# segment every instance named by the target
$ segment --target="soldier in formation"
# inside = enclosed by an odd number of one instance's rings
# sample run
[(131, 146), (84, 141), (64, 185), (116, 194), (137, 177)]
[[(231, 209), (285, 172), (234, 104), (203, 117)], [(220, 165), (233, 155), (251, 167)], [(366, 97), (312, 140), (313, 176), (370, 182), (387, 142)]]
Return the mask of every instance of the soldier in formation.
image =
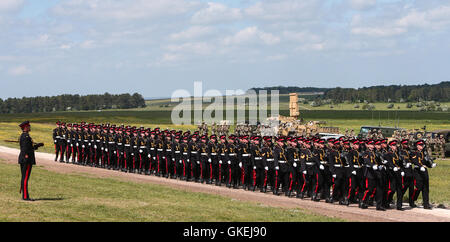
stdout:
[[(407, 191), (409, 206), (414, 207), (420, 193), (422, 194), (424, 208), (430, 209), (429, 196), (429, 180), (428, 169), (436, 166), (423, 140), (417, 140), (411, 147), (409, 139), (396, 139), (389, 142), (385, 138), (359, 140), (351, 136), (347, 137), (322, 139), (317, 136), (294, 136), (224, 135), (211, 135), (188, 131), (164, 130), (130, 126), (92, 123), (68, 124), (58, 122), (53, 134), (55, 146), (56, 161), (82, 165), (182, 180), (253, 191), (268, 192), (278, 195), (344, 205), (357, 204), (362, 210), (372, 206), (381, 211), (394, 207), (399, 210), (403, 210), (402, 200)], [(375, 132), (378, 138), (380, 133)]]

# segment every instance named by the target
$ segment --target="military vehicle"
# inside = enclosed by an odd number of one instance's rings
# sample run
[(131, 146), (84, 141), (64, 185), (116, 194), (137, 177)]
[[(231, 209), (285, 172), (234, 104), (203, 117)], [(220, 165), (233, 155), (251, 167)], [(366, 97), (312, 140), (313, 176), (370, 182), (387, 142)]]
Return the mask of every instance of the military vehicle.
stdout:
[(405, 130), (406, 129), (393, 127), (372, 126), (362, 126), (359, 133), (357, 137), (360, 139), (364, 139), (369, 138), (370, 133), (374, 133), (379, 134), (380, 132), (380, 130), (383, 137), (383, 138), (387, 138), (392, 137), (395, 131), (401, 132)]

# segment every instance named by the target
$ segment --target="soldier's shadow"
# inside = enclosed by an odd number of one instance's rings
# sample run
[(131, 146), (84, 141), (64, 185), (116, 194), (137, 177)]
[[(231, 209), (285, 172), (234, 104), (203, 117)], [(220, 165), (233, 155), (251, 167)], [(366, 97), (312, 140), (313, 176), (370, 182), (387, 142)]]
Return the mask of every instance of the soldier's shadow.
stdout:
[(63, 200), (65, 199), (60, 197), (58, 198), (36, 198), (33, 200), (38, 201), (58, 201)]

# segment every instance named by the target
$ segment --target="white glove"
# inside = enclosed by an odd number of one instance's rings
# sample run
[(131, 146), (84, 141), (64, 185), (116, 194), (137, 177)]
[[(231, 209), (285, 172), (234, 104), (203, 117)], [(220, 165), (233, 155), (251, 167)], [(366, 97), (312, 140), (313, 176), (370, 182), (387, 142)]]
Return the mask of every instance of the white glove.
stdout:
[(406, 175), (405, 174), (402, 170), (401, 175), (402, 176)]
[(389, 162), (387, 160), (383, 160), (382, 163), (385, 164)]
[(277, 166), (276, 165), (275, 170), (279, 170), (279, 166)]
[(149, 159), (151, 156), (150, 154), (147, 155)]
[[(78, 142), (76, 145), (77, 146), (79, 146)], [(102, 149), (103, 151), (103, 148)]]
[(297, 167), (297, 163), (295, 161), (293, 164), (294, 167)]
[(373, 170), (377, 170), (378, 168), (378, 166), (377, 165), (373, 165)]
[(256, 166), (253, 166), (253, 169), (256, 170)]
[(231, 161), (226, 162), (229, 164), (231, 164)]
[[(105, 151), (108, 152), (108, 149), (106, 148), (105, 147)], [(84, 149), (84, 144), (83, 147)]]
[(175, 158), (172, 158), (172, 161), (175, 161)]
[(197, 164), (200, 164), (200, 161), (197, 161)]
[(407, 163), (405, 167), (408, 168), (411, 166), (411, 163)]
[(242, 162), (240, 162), (239, 165), (240, 168), (242, 168)]
[(208, 162), (211, 163), (211, 159), (209, 157)]
[(156, 160), (156, 157), (153, 157), (153, 160)]
[(306, 174), (307, 174), (307, 171), (305, 170), (301, 173)]
[(268, 170), (268, 166), (265, 166), (264, 170), (265, 169), (267, 172)]
[(55, 145), (57, 142), (57, 140), (54, 140)]
[(82, 145), (82, 148), (85, 148), (85, 145)]
[(324, 170), (324, 167), (325, 166), (321, 165), (319, 166), (320, 170)]
[(94, 145), (95, 150), (97, 147), (97, 145)]
[(352, 171), (352, 174), (355, 175), (357, 174), (356, 171)]
[[(165, 159), (167, 157), (163, 156), (162, 159)], [(132, 152), (132, 154), (133, 154), (133, 153)]]
[(432, 168), (436, 167), (436, 165), (438, 164), (434, 163), (432, 164)]
[(426, 170), (424, 166), (422, 166), (421, 168), (420, 166), (420, 171), (425, 172)]
[(398, 167), (394, 167), (393, 169), (395, 172), (399, 170)]
[(337, 177), (336, 174), (333, 174), (332, 177), (335, 178)]
[(222, 164), (222, 160), (219, 160), (219, 164)]
[(116, 151), (114, 151), (114, 154), (116, 154)]
[(187, 162), (190, 162), (190, 159), (187, 159)]
[(139, 153), (143, 153), (143, 149), (142, 151), (140, 148)]

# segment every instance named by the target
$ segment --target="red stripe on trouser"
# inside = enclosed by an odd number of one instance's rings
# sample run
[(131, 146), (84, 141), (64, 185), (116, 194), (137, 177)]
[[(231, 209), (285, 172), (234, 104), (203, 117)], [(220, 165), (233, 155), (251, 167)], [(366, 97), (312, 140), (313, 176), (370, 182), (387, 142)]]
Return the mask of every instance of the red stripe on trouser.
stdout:
[(183, 161), (183, 175), (185, 178), (185, 162), (183, 158), (182, 163)]
[(192, 160), (190, 163), (190, 168), (191, 178), (194, 177), (193, 173)]
[(264, 183), (264, 188), (266, 186), (267, 180), (267, 172), (265, 169), (264, 174), (265, 172)]
[(159, 174), (160, 170), (160, 162), (159, 155), (157, 155), (157, 171)]
[(165, 173), (169, 173), (168, 170), (168, 160), (166, 156), (165, 161), (166, 161), (165, 164), (166, 162), (165, 167), (166, 165)]
[(210, 179), (214, 178), (212, 176), (212, 164), (210, 163), (209, 167), (210, 165), (210, 175), (209, 179)]
[(110, 164), (110, 155), (108, 153), (108, 167)]
[(389, 197), (389, 195), (392, 191), (391, 190), (391, 183), (389, 180), (388, 185), (387, 197)]
[(241, 168), (241, 179), (243, 185), (244, 183), (245, 176), (245, 172), (244, 168)]
[(275, 174), (275, 186), (274, 190), (277, 190), (278, 189), (278, 185), (277, 187), (278, 183), (277, 184), (278, 176), (278, 172), (276, 169)]
[(141, 154), (139, 154), (140, 160), (139, 169), (141, 169), (142, 165), (142, 158)]
[(200, 162), (199, 166), (200, 164), (200, 178), (203, 179), (202, 165), (202, 162)]
[(404, 187), (404, 177), (402, 175), (402, 190)]
[(256, 186), (256, 171), (254, 168), (252, 172), (253, 176), (253, 186)]
[(119, 169), (120, 165), (120, 153), (118, 149), (117, 151), (117, 166)]
[(23, 190), (24, 194), (24, 198), (27, 199), (28, 197), (27, 198), (28, 194), (27, 185), (29, 173), (29, 170), (31, 166), (29, 163), (27, 166), (27, 167), (24, 183), (24, 188)]
[(127, 160), (126, 151), (124, 154), (124, 158), (125, 170), (127, 167)]
[(352, 187), (352, 180), (350, 176), (349, 181), (349, 185), (348, 196), (348, 200), (350, 198), (351, 194), (351, 189), (352, 191), (351, 185)]
[(220, 183), (222, 181), (221, 172), (221, 164), (219, 164), (219, 174), (217, 179), (218, 179)]
[(292, 188), (293, 179), (292, 178), (292, 173), (290, 173), (289, 177), (290, 181), (289, 190), (290, 192)]
[(227, 165), (229, 166), (229, 183), (231, 183), (231, 165)]
[(371, 199), (372, 198), (374, 197), (376, 192), (376, 187), (371, 195)]
[(364, 193), (363, 200), (364, 201), (368, 192), (368, 178), (366, 178), (366, 189)]
[(301, 191), (302, 193), (304, 189), (306, 184), (306, 178), (305, 174), (302, 174), (303, 178), (303, 185)]
[(133, 169), (135, 169), (135, 156), (133, 154)]
[(316, 186), (315, 193), (317, 193), (318, 187), (318, 174), (316, 174)]

